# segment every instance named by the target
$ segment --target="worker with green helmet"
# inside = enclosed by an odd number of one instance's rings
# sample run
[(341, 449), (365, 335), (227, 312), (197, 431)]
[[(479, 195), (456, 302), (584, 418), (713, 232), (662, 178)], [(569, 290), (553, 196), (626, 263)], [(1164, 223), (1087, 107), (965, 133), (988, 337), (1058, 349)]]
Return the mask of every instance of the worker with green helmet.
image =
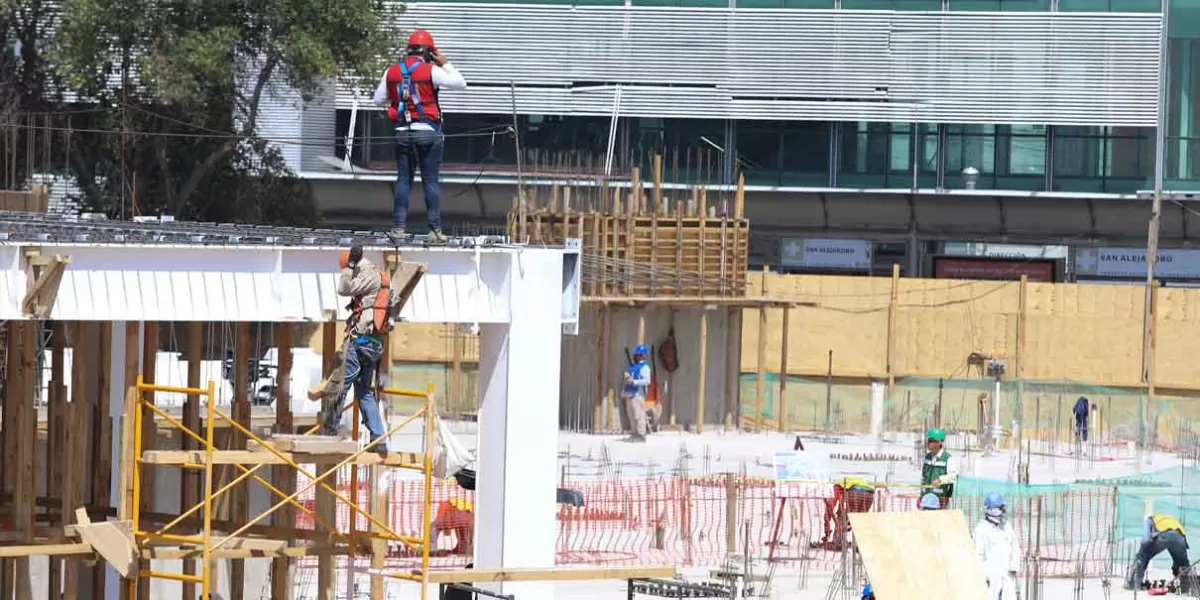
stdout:
[(922, 469), (921, 490), (922, 495), (930, 493), (936, 495), (940, 503), (941, 508), (945, 508), (952, 497), (958, 472), (957, 461), (944, 447), (946, 435), (944, 430), (937, 428), (932, 428), (926, 433), (926, 452)]

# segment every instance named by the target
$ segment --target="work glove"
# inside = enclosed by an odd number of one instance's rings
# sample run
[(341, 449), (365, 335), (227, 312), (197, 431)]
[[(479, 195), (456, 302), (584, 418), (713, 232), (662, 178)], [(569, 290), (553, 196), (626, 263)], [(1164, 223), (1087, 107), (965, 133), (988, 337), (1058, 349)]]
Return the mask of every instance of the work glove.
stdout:
[(350, 248), (347, 266), (352, 269), (357, 268), (358, 263), (362, 260), (363, 254), (363, 247), (359, 244), (355, 244)]

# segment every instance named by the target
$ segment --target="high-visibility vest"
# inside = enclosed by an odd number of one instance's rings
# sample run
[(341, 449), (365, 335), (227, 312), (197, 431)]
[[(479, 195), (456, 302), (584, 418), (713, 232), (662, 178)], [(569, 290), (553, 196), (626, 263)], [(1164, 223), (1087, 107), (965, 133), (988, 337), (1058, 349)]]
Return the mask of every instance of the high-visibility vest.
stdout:
[(400, 62), (393, 64), (386, 73), (390, 103), (388, 115), (391, 120), (404, 125), (421, 122), (436, 125), (441, 123), (440, 105), (438, 101), (438, 91), (432, 80), (433, 64), (426, 62), (419, 56), (407, 56)]
[(1152, 515), (1151, 517), (1156, 532), (1164, 532), (1173, 530), (1177, 530), (1181, 535), (1187, 536), (1184, 528), (1176, 518), (1168, 515)]
[(842, 488), (847, 490), (854, 489), (861, 489), (869, 491), (874, 491), (874, 485), (870, 482), (862, 478), (853, 476), (846, 476), (839, 484)]
[(947, 451), (943, 450), (936, 457), (930, 453), (926, 454), (922, 470), (922, 493), (931, 492), (939, 496), (948, 496), (952, 494), (953, 486), (949, 484), (933, 487), (932, 483), (939, 478), (946, 475), (948, 471), (948, 462), (950, 455)]

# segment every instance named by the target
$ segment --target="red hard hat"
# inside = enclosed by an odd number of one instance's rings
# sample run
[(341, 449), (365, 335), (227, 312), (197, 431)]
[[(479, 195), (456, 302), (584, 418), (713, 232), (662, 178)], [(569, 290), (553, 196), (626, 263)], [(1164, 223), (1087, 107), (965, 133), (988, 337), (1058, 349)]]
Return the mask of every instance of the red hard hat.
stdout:
[(407, 43), (409, 47), (420, 47), (435, 48), (434, 40), (432, 36), (428, 31), (421, 29), (417, 29), (412, 32)]

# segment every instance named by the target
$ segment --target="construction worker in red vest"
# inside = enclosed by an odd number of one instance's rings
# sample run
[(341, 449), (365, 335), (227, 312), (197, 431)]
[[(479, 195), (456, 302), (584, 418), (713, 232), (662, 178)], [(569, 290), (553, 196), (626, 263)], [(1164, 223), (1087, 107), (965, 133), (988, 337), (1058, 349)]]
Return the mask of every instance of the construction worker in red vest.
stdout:
[(456, 538), (456, 544), (451, 553), (467, 555), (471, 555), (474, 532), (474, 507), (470, 501), (460, 498), (452, 498), (441, 503), (437, 510), (434, 522), (431, 527), (431, 549), (436, 549), (438, 537), (446, 533), (454, 533)]
[(443, 115), (438, 99), (439, 89), (463, 89), (467, 87), (465, 79), (437, 48), (429, 32), (419, 29), (410, 34), (405, 56), (386, 70), (373, 98), (377, 105), (387, 107), (389, 119), (395, 124), (395, 147), (398, 172), (393, 207), (393, 236), (403, 237), (405, 231), (410, 194), (416, 170), (420, 169), (430, 231), (429, 242), (441, 243), (446, 240), (442, 232), (439, 179), (444, 150)]
[[(390, 330), (391, 295), (390, 276), (363, 256), (363, 247), (356, 245), (341, 254), (339, 264), (341, 272), (336, 291), (338, 295), (350, 297), (350, 315), (347, 321), (347, 342), (343, 359), (344, 367), (341, 390), (323, 419), (325, 435), (337, 435), (346, 394), (353, 386), (363, 422), (370, 434), (372, 441), (382, 437), (385, 432), (373, 384), (379, 361), (383, 353), (383, 336)], [(373, 448), (380, 452), (386, 452), (386, 441), (382, 440)]]

